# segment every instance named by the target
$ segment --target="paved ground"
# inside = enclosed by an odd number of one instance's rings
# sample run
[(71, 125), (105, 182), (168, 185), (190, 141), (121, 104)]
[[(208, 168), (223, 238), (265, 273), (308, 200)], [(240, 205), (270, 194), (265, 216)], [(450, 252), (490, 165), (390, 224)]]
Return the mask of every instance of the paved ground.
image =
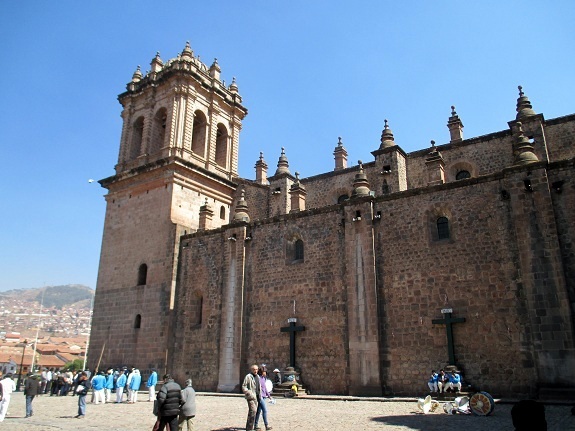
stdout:
[[(471, 431), (513, 431), (510, 413), (512, 404), (497, 404), (492, 415), (485, 417), (458, 415), (446, 415), (440, 407), (435, 413), (425, 415), (420, 413), (416, 401), (387, 401), (380, 399), (369, 401), (347, 401), (339, 397), (324, 397), (318, 399), (308, 398), (297, 399), (277, 398), (277, 403), (269, 406), (269, 419), (274, 431), (332, 431), (355, 430), (404, 431), (438, 431), (448, 430)], [(22, 393), (14, 393), (5, 422), (0, 422), (0, 430), (19, 431), (74, 431), (78, 430), (119, 431), (151, 430), (155, 421), (152, 411), (152, 403), (144, 401), (144, 393), (140, 394), (140, 402), (133, 404), (88, 405), (86, 419), (75, 419), (77, 408), (77, 398), (72, 396), (62, 397), (41, 396), (34, 400), (34, 417), (25, 419), (25, 401)], [(247, 410), (247, 404), (241, 396), (226, 396), (199, 392), (197, 399), (197, 413), (195, 431), (235, 431), (244, 429)], [(570, 406), (545, 405), (548, 431), (575, 431), (575, 417), (570, 414)]]

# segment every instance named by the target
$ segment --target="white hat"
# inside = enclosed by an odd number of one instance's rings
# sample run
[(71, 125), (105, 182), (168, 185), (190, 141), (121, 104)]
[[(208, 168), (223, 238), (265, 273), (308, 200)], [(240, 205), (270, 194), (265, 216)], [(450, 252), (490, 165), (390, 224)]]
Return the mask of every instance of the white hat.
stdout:
[(280, 370), (276, 368), (276, 369), (273, 370), (274, 373), (279, 372), (280, 372)]

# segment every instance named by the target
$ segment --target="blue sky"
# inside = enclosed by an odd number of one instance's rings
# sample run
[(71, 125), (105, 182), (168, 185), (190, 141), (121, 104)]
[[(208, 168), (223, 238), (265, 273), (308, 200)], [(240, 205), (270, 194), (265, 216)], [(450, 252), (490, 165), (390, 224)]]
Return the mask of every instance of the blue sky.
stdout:
[(145, 71), (158, 50), (164, 60), (175, 57), (189, 40), (196, 55), (209, 65), (216, 56), (227, 84), (235, 76), (248, 113), (240, 137), (240, 176), (254, 179), (254, 166), (261, 150), (273, 174), (281, 149), (285, 147), (291, 170), (305, 177), (333, 170), (333, 150), (341, 136), (352, 163), (374, 160), (370, 153), (377, 148), (386, 117), (398, 143), (406, 152), (428, 147), (432, 138), (439, 144), (448, 142), (447, 120), (453, 103), (464, 124), (464, 136), (468, 138), (506, 129), (508, 121), (514, 119), (518, 85), (522, 85), (536, 112), (543, 113), (547, 119), (575, 113), (575, 85), (575, 1), (544, 1), (354, 1), (162, 1), (0, 1), (0, 39), (2, 48), (0, 146), (2, 150), (0, 232), (0, 290), (75, 283), (95, 288), (105, 211), (104, 189), (87, 179), (102, 179), (114, 174), (122, 123), (117, 95), (123, 92), (138, 64)]

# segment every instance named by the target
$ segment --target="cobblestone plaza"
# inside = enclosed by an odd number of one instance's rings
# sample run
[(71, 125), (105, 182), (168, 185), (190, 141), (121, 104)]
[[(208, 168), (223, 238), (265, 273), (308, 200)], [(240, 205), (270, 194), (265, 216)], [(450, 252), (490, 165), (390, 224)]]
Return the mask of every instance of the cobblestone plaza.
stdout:
[[(300, 430), (323, 431), (364, 430), (395, 431), (437, 431), (449, 429), (471, 431), (513, 431), (510, 412), (512, 403), (497, 404), (492, 415), (485, 417), (462, 415), (446, 415), (440, 407), (433, 413), (425, 415), (419, 411), (416, 401), (412, 399), (392, 400), (380, 398), (361, 400), (345, 397), (307, 397), (298, 399), (277, 398), (277, 404), (268, 406), (269, 422), (274, 431), (291, 431)], [(72, 396), (62, 397), (41, 396), (34, 399), (34, 416), (25, 420), (25, 401), (23, 393), (14, 393), (6, 419), (0, 425), (0, 430), (21, 431), (50, 431), (54, 430), (71, 431), (83, 430), (122, 431), (151, 430), (155, 422), (152, 412), (152, 403), (144, 401), (133, 404), (88, 404), (86, 419), (74, 419), (77, 412), (77, 398)], [(195, 431), (236, 431), (244, 429), (247, 412), (247, 405), (242, 396), (199, 393), (196, 399), (198, 413), (195, 423)], [(571, 406), (561, 405), (545, 405), (548, 431), (575, 431), (575, 416), (570, 415)], [(143, 392), (139, 399), (145, 399)]]

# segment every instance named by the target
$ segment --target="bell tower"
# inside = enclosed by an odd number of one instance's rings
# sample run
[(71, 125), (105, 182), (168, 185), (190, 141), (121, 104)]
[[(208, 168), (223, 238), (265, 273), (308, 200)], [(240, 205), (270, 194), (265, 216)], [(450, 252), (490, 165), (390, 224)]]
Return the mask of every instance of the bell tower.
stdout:
[(197, 231), (200, 226), (200, 207), (208, 205), (213, 209), (212, 229), (229, 223), (238, 170), (239, 135), (247, 110), (242, 104), (235, 78), (228, 87), (220, 77), (221, 69), (216, 59), (208, 68), (192, 51), (187, 42), (185, 48), (177, 57), (164, 62), (159, 53), (152, 59), (150, 70), (144, 74), (138, 66), (124, 92), (117, 97), (123, 108), (122, 115), (123, 123), (118, 160), (114, 175), (99, 182), (108, 192), (105, 197), (107, 204), (90, 345), (90, 368), (125, 365), (138, 367), (145, 374), (151, 367), (163, 371), (168, 360), (167, 345), (171, 330), (171, 312), (173, 308), (180, 235)]

